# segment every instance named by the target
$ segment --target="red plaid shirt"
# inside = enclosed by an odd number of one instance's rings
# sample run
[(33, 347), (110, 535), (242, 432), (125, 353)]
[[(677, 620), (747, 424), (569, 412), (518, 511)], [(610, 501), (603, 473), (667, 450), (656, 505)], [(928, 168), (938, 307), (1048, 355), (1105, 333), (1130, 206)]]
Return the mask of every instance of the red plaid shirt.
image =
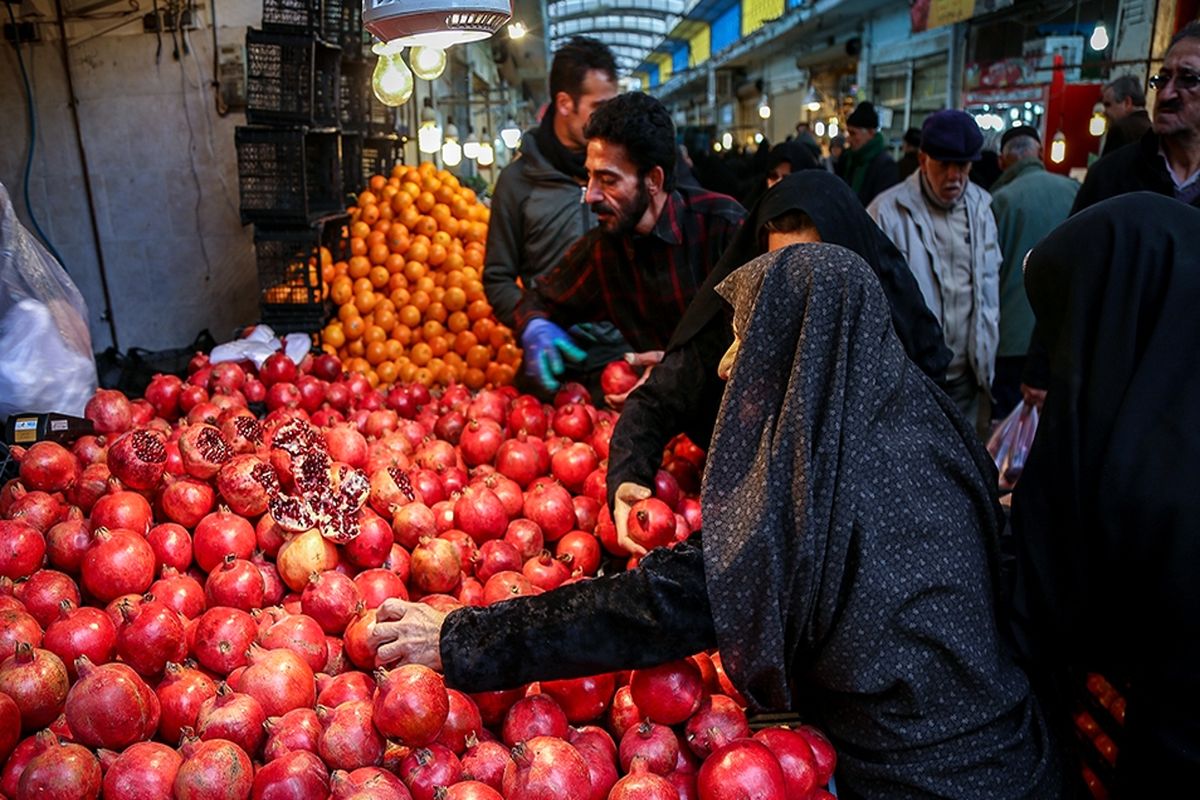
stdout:
[(614, 238), (596, 228), (579, 239), (553, 269), (538, 278), (532, 290), (526, 291), (514, 314), (520, 331), (535, 317), (546, 318), (564, 327), (584, 322), (612, 321), (635, 351), (663, 350), (689, 303), (743, 223), (747, 212), (731, 197), (694, 187), (679, 186), (671, 193), (653, 230), (647, 234)]

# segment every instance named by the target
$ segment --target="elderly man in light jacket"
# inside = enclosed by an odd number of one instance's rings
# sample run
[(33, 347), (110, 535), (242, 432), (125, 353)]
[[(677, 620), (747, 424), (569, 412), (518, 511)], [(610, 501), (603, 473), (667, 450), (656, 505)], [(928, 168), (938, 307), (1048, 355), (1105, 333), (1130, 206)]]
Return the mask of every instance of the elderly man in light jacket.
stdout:
[(929, 307), (938, 319), (953, 357), (947, 375), (947, 392), (982, 437), (987, 433), (991, 401), (990, 392), (999, 337), (999, 294), (998, 273), (1002, 258), (988, 193), (968, 181), (971, 164), (979, 159), (983, 137), (973, 118), (962, 111), (944, 110), (931, 115), (923, 125), (918, 170), (899, 184), (877, 196), (867, 211), (905, 256)]

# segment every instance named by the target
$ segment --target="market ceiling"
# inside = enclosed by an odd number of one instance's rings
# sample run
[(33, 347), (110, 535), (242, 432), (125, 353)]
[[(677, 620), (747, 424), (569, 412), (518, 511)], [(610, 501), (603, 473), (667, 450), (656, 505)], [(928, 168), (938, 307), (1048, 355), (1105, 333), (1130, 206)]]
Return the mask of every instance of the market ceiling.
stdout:
[(572, 36), (580, 34), (593, 36), (609, 45), (616, 56), (620, 73), (630, 75), (675, 26), (687, 8), (695, 5), (694, 0), (576, 0), (554, 0), (546, 4), (546, 20), (551, 53)]

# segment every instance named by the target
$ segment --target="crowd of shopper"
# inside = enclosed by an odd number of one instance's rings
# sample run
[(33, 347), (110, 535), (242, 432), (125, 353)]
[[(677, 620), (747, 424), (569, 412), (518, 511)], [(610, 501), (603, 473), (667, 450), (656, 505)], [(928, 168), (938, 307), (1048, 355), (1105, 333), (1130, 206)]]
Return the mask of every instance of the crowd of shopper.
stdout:
[[(830, 172), (802, 138), (762, 152), (751, 212), (707, 184), (706, 154), (695, 153), (682, 181), (671, 118), (656, 100), (635, 92), (601, 103), (584, 126), (584, 196), (597, 222), (554, 265), (527, 282), (513, 313), (534, 378), (552, 386), (575, 353), (570, 326), (607, 319), (655, 366), (628, 397), (610, 445), (609, 499), (622, 542), (630, 503), (647, 495), (665, 440), (681, 429), (709, 449), (702, 490), (704, 532), (672, 549), (647, 553), (635, 569), (488, 607), (442, 611), (394, 599), (381, 606), (372, 639), (381, 663), (416, 662), (442, 669), (449, 684), (470, 691), (646, 666), (719, 646), (727, 673), (754, 711), (791, 709), (825, 728), (839, 751), (837, 781), (840, 797), (1058, 798), (1079, 792), (1071, 699), (1089, 671), (1101, 671), (1127, 690), (1128, 712), (1116, 766), (1116, 797), (1176, 796), (1200, 770), (1200, 597), (1190, 571), (1200, 557), (1200, 495), (1190, 485), (1200, 453), (1192, 390), (1198, 383), (1195, 310), (1200, 298), (1200, 23), (1177, 34), (1151, 84), (1158, 91), (1148, 130), (1097, 161), (1082, 187), (1045, 171), (1038, 132), (1018, 127), (999, 140), (1001, 174), (987, 192), (970, 179), (984, 140), (971, 116), (951, 109), (930, 115), (913, 143), (916, 166), (902, 180), (879, 138), (877, 112), (864, 103), (849, 117), (848, 151)], [(994, 394), (1001, 413), (1023, 401), (1043, 405), (1042, 423), (1012, 501), (1011, 536), (1006, 536), (995, 467), (981, 444)], [(1104, 88), (1104, 103), (1125, 137), (1137, 128), (1138, 87), (1118, 79)]]

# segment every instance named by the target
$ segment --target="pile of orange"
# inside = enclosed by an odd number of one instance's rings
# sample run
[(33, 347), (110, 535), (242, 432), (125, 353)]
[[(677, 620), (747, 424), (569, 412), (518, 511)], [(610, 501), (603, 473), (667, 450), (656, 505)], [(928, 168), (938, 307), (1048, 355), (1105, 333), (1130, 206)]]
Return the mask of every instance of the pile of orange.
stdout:
[(350, 210), (347, 260), (322, 264), (322, 278), (338, 311), (320, 333), (323, 349), (340, 357), (347, 369), (363, 373), (374, 386), (385, 387), (395, 383), (419, 382), (427, 386), (460, 382), (472, 389), (511, 383), (522, 357), (511, 330), (496, 320), (481, 283), (489, 210), (454, 175), (427, 162), (415, 166), (397, 165), (389, 178), (375, 174)]

